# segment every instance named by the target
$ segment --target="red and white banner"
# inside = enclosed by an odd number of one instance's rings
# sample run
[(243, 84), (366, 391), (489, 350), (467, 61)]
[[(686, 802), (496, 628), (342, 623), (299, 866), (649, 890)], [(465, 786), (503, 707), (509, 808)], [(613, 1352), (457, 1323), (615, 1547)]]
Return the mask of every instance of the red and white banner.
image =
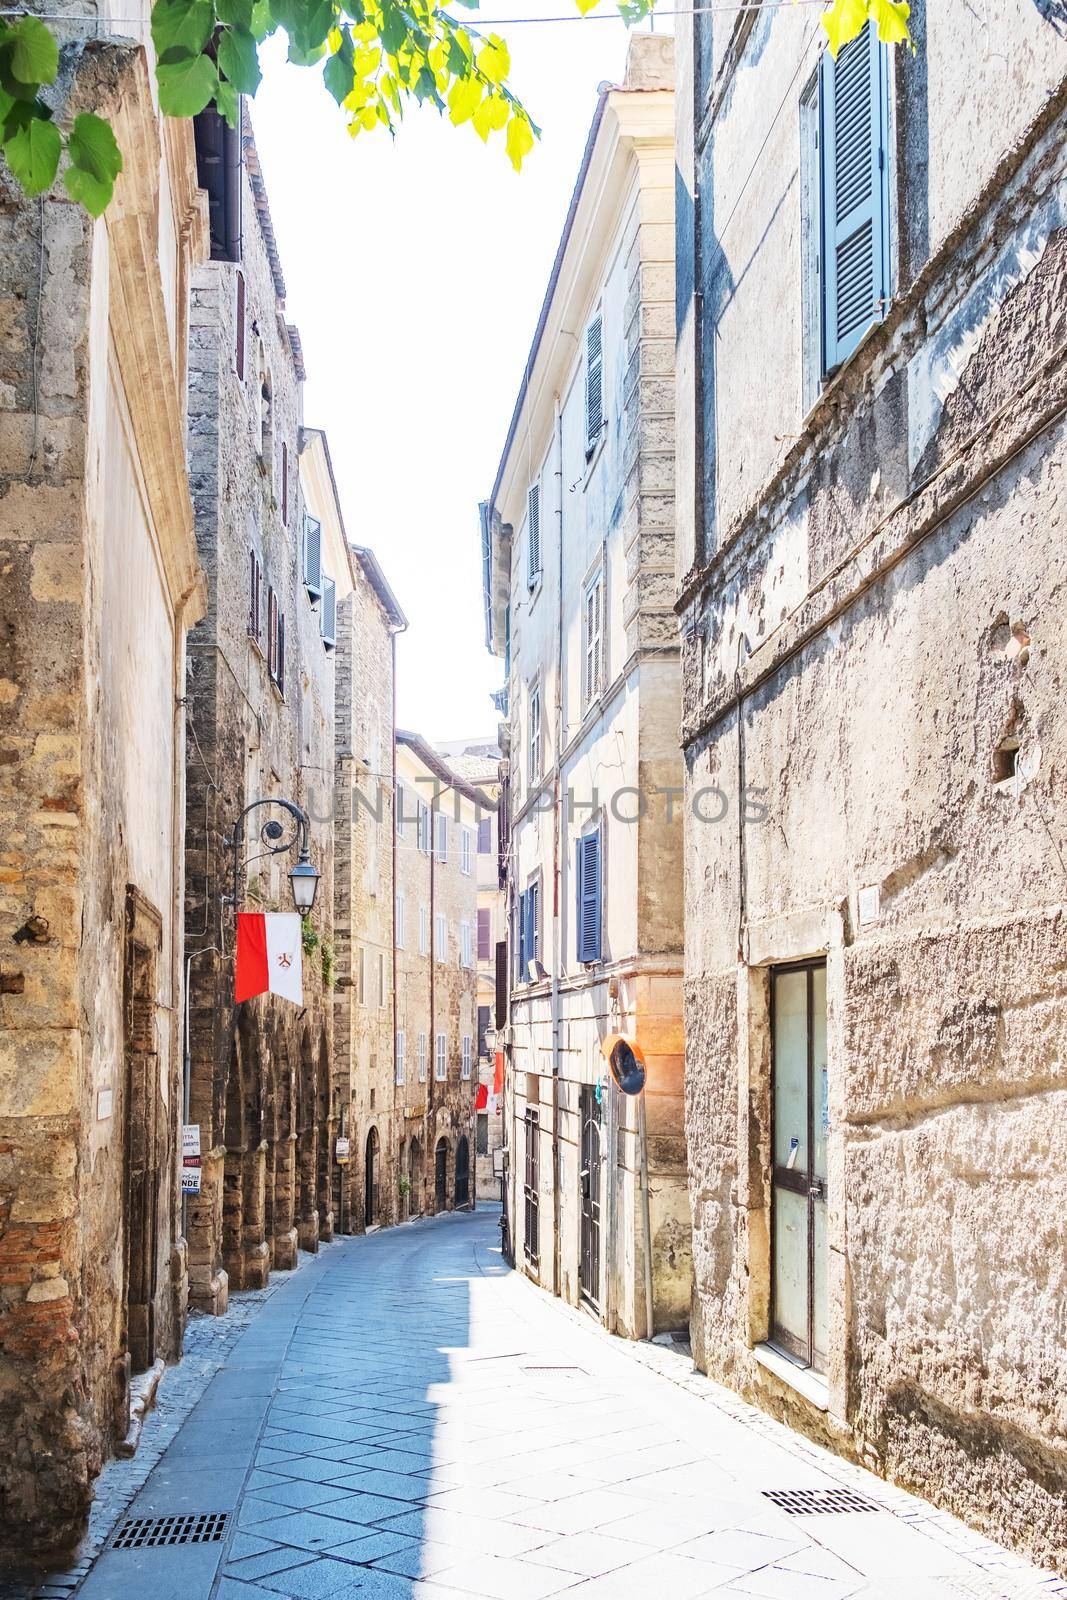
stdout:
[(302, 951), (301, 918), (297, 913), (239, 913), (237, 919), (235, 1001), (240, 1002), (268, 992), (290, 1000), (299, 1005), (303, 1004), (302, 987)]

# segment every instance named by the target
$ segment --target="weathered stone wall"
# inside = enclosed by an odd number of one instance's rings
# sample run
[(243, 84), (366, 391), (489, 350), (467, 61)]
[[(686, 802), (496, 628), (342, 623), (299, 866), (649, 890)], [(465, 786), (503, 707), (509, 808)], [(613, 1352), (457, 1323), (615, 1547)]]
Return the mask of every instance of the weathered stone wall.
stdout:
[[(436, 816), (444, 818), (447, 841), (445, 859), (434, 857), (431, 931), (433, 955), (433, 1019), (428, 1072), (427, 1181), (433, 1186), (438, 1147), (444, 1142), (446, 1170), (446, 1209), (475, 1202), (475, 1141), (474, 1108), (477, 1085), (477, 881), (476, 877), (477, 811), (473, 800), (458, 789), (442, 790), (436, 802)], [(439, 1034), (445, 1034), (446, 1080), (436, 1080), (434, 1044)], [(461, 835), (466, 831), (470, 844), (470, 872), (462, 870)], [(463, 1039), (469, 1039), (470, 1065), (468, 1077), (463, 1076)], [(462, 937), (463, 926), (469, 930), (470, 960), (465, 965)], [(446, 936), (443, 949), (438, 941), (437, 918), (443, 917)], [(431, 1187), (429, 1206), (434, 1207), (434, 1191)], [(434, 839), (440, 825), (435, 818)], [(464, 1169), (469, 1175), (464, 1186)]]
[[(182, 766), (181, 687), (185, 629), (202, 608), (182, 445), (185, 277), (202, 244), (188, 134), (161, 143), (143, 51), (99, 42), (90, 54), (67, 53), (59, 91), (63, 108), (90, 103), (114, 115), (127, 162), (107, 218), (94, 224), (60, 192), (29, 203), (0, 178), (2, 424), (0, 434), (0, 1209), (0, 1566), (70, 1550), (84, 1530), (94, 1475), (128, 1424), (128, 1373), (180, 1353), (186, 1294), (184, 1246), (179, 1236), (176, 1156), (181, 1084), (179, 1043)], [(144, 246), (157, 238), (167, 244), (166, 266)], [(160, 204), (161, 169), (170, 195)]]
[(339, 609), (339, 687), (336, 732), (337, 865), (335, 894), (339, 983), (335, 997), (336, 1068), (352, 1154), (346, 1177), (345, 1231), (361, 1231), (368, 1225), (368, 1148), (372, 1153), (371, 1185), (377, 1196), (370, 1224), (395, 1222), (399, 1200), (396, 1175), (397, 1139), (394, 1112), (393, 1016), (393, 810), (392, 801), (393, 647), (389, 618), (362, 565), (357, 558), (355, 588)]
[[(685, 41), (681, 116), (696, 120), (702, 249), (678, 280), (704, 292), (703, 367), (690, 302), (683, 304), (679, 433), (704, 441), (683, 506), (683, 730), (687, 762), (686, 951), (687, 1112), (697, 1289), (692, 1328), (697, 1362), (780, 1415), (1050, 1563), (1065, 1562), (1062, 1216), (1067, 1188), (1063, 965), (1063, 665), (1067, 262), (1065, 132), (1067, 48), (1034, 10), (1008, 7), (995, 26), (1020, 30), (1010, 69), (1019, 91), (966, 92), (966, 160), (956, 132), (935, 149), (932, 124), (990, 69), (985, 44), (939, 17), (917, 63), (898, 62), (894, 157), (899, 198), (895, 296), (887, 316), (804, 416), (800, 276), (781, 270), (801, 226), (795, 131), (801, 80), (726, 239), (717, 239), (746, 168), (736, 151), (753, 148), (797, 63), (796, 30), (785, 16), (748, 21), (711, 50), (714, 116), (692, 92), (692, 41)], [(827, 963), (829, 1352), (825, 1400), (760, 1364), (754, 1351), (768, 1338), (771, 1294), (769, 970), (776, 964), (823, 955)], [(729, 803), (718, 825), (693, 818), (696, 791), (716, 785)], [(758, 791), (768, 817), (740, 804), (739, 788)]]
[[(319, 612), (303, 583), (303, 506), (299, 474), (302, 375), (293, 336), (284, 323), (283, 285), (254, 146), (246, 127), (243, 256), (240, 268), (214, 261), (200, 270), (193, 287), (189, 449), (199, 548), (209, 582), (209, 614), (190, 639), (186, 934), (190, 959), (190, 1120), (201, 1125), (202, 1192), (187, 1203), (193, 1302), (216, 1312), (224, 1310), (229, 1287), (259, 1287), (272, 1269), (296, 1266), (298, 1244), (313, 1251), (332, 1231), (331, 1163), (333, 1116), (329, 1080), (332, 1010), (321, 955), (332, 934), (332, 831), (333, 657), (322, 644)], [(266, 995), (235, 1008), (233, 997), (234, 926), (232, 829), (238, 813), (252, 801), (274, 797), (295, 801), (311, 814), (312, 858), (322, 877), (303, 956), (304, 1009)], [(287, 874), (296, 856), (266, 854), (260, 831), (272, 813), (262, 807), (248, 816), (239, 889), (241, 909), (293, 910)], [(272, 589), (284, 618), (284, 676), (281, 688), (269, 673), (268, 594)], [(250, 558), (253, 551), (262, 571), (258, 638), (250, 625)], [(245, 293), (244, 375), (237, 370), (237, 272)], [(292, 821), (281, 811), (273, 813), (292, 835)]]

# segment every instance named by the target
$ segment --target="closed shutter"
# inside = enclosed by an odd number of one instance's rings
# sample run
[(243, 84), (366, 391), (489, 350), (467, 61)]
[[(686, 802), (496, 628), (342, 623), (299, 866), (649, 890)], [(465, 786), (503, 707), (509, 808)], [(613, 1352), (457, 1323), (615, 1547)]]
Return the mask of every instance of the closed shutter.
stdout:
[(477, 848), (479, 854), (489, 854), (492, 850), (492, 823), (490, 817), (480, 819), (478, 827), (478, 841)]
[(522, 982), (531, 981), (530, 964), (537, 956), (537, 885), (532, 883), (523, 897), (524, 907), (523, 948), (523, 963)]
[(541, 572), (540, 517), (540, 486), (535, 484), (528, 489), (528, 584), (533, 587)]
[(586, 335), (586, 447), (587, 455), (594, 450), (601, 436), (603, 419), (602, 316), (598, 313), (588, 325)]
[(479, 961), (488, 961), (490, 957), (490, 938), (491, 930), (490, 923), (491, 919), (489, 907), (478, 908), (477, 919), (477, 949)]
[(495, 1014), (495, 1026), (499, 1030), (505, 1027), (507, 1020), (508, 998), (508, 962), (506, 941), (501, 941), (496, 944), (495, 955), (495, 992), (494, 996)]
[(288, 526), (288, 449), (287, 444), (284, 440), (281, 445), (281, 515), (283, 526)]
[(887, 49), (878, 41), (877, 32), (868, 22), (860, 34), (839, 52), (836, 63), (827, 52), (822, 61), (820, 88), (820, 132), (822, 148), (823, 266), (823, 371), (831, 373), (851, 355), (870, 326), (884, 317), (889, 297), (888, 206), (888, 85)]
[(284, 695), (285, 687), (285, 617), (284, 612), (279, 611), (278, 615), (277, 638), (277, 661), (276, 680), (279, 691)]
[(268, 586), (267, 597), (267, 651), (268, 671), (271, 678), (275, 678), (277, 671), (278, 618), (276, 597), (272, 587)]
[(599, 960), (601, 956), (601, 898), (600, 835), (598, 831), (578, 840), (576, 869), (577, 887), (577, 952), (579, 962), (586, 963)]
[(309, 595), (314, 599), (321, 598), (323, 581), (321, 545), (321, 521), (307, 514), (304, 520), (304, 582)]
[(477, 1009), (477, 1027), (478, 1053), (480, 1057), (485, 1056), (488, 1052), (487, 1037), (486, 1037), (490, 1019), (490, 1007), (486, 1005), (479, 1005)]
[(330, 577), (322, 576), (321, 632), (324, 645), (327, 649), (334, 649), (336, 642), (336, 584)]
[(238, 378), (243, 382), (245, 378), (246, 352), (246, 294), (244, 273), (238, 270), (236, 276), (235, 333), (235, 367)]

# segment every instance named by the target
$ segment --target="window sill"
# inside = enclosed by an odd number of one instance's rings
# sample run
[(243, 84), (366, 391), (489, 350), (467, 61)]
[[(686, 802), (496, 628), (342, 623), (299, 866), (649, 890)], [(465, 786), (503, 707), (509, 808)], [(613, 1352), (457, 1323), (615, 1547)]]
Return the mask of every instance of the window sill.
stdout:
[(775, 1377), (793, 1389), (821, 1411), (827, 1411), (829, 1406), (829, 1387), (826, 1379), (809, 1368), (802, 1368), (768, 1343), (760, 1343), (753, 1348), (753, 1354), (757, 1362)]

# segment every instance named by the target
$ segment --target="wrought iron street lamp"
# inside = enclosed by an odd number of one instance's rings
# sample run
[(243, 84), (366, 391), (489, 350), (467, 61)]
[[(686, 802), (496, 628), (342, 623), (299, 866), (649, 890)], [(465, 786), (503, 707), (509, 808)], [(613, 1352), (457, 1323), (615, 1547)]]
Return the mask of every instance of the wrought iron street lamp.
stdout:
[(299, 859), (288, 873), (294, 906), (301, 915), (307, 915), (313, 907), (320, 875), (311, 863), (309, 848), (310, 829), (307, 814), (293, 802), (279, 798), (265, 798), (251, 802), (238, 816), (233, 827), (232, 846), (234, 857), (233, 880), (233, 902), (235, 914), (239, 906), (239, 883), (241, 864), (241, 851), (245, 838), (245, 820), (250, 812), (260, 807), (278, 807), (288, 812), (295, 821), (295, 831), (287, 838), (285, 826), (275, 818), (268, 819), (261, 828), (259, 837), (265, 848), (263, 853), (273, 855), (289, 853), (299, 844)]

